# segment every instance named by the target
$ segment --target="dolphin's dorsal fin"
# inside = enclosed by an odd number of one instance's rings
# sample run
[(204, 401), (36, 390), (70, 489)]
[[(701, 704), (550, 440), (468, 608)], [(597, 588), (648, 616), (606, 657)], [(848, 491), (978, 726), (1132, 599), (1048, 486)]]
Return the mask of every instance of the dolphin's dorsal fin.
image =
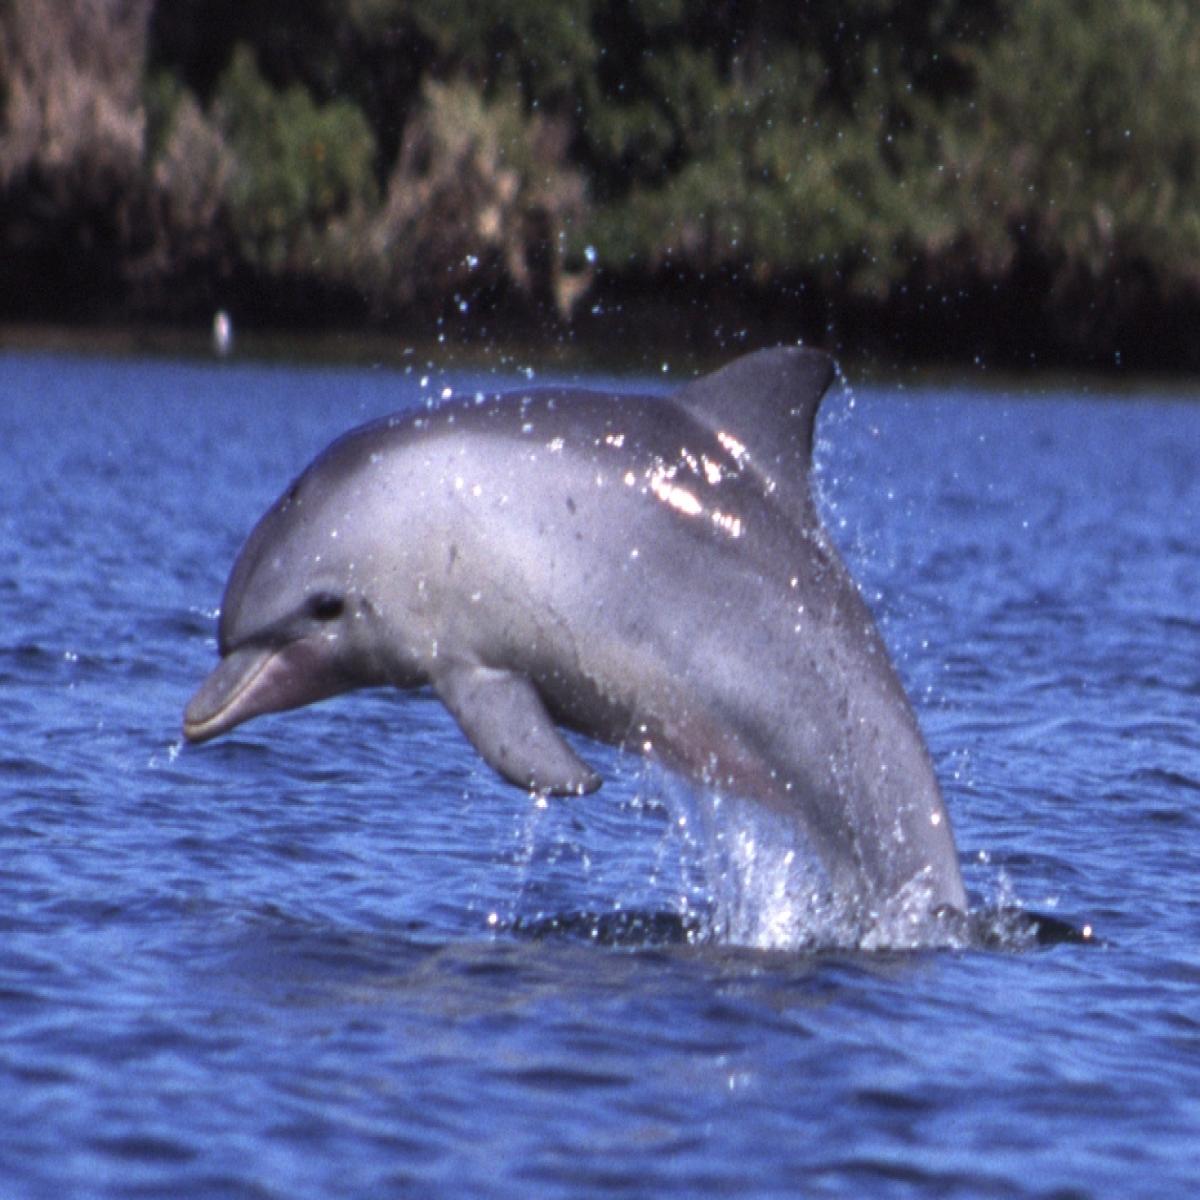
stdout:
[(784, 346), (748, 354), (719, 370), (687, 384), (673, 398), (719, 436), (730, 438), (740, 445), (771, 492), (805, 502), (809, 495), (807, 478), (811, 461), (816, 415), (821, 399), (835, 375), (832, 360), (823, 352), (809, 348)]
[(443, 666), (433, 677), (433, 688), (485, 762), (509, 782), (536, 793), (555, 795), (581, 795), (599, 788), (602, 779), (574, 753), (555, 726), (531, 680), (515, 672), (468, 663)]

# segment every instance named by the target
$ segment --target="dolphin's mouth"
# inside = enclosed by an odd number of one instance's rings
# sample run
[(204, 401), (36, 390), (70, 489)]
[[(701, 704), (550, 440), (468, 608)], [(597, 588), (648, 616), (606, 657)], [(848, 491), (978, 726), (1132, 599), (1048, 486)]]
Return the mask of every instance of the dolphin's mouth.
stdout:
[(230, 651), (203, 682), (186, 707), (182, 731), (189, 742), (198, 743), (209, 740), (256, 716), (306, 705), (342, 690), (319, 647), (305, 639), (278, 646), (247, 645)]

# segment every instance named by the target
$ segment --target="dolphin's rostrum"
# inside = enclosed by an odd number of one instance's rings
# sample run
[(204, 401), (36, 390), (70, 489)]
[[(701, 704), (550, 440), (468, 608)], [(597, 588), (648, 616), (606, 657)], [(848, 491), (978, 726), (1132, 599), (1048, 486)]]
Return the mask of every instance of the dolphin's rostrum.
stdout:
[(814, 421), (833, 371), (828, 356), (810, 349), (780, 348), (749, 355), (664, 397), (554, 388), (458, 399), (373, 422), (339, 438), (306, 469), (258, 523), (236, 561), (223, 598), (218, 635), (221, 661), (187, 706), (183, 731), (194, 743), (210, 739), (249, 719), (369, 685), (431, 686), (483, 758), (511, 784), (550, 795), (591, 793), (601, 781), (562, 736), (558, 724), (653, 758), (705, 787), (758, 802), (788, 817), (818, 859), (838, 900), (868, 916), (903, 894), (929, 911), (967, 908), (952, 832), (924, 742), (877, 628), (818, 517), (809, 484)]

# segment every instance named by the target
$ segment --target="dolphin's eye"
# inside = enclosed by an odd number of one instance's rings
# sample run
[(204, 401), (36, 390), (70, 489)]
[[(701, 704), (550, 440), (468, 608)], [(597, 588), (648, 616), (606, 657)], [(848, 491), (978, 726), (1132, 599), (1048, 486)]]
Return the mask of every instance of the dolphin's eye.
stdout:
[(328, 621), (336, 619), (342, 615), (345, 606), (344, 601), (341, 597), (331, 593), (317, 593), (309, 598), (307, 606), (309, 615), (313, 618), (320, 621)]

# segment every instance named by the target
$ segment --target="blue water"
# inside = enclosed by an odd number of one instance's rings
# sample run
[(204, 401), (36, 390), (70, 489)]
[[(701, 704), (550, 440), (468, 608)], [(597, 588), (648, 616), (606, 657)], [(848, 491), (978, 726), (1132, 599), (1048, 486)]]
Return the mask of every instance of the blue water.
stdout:
[[(483, 769), (441, 708), (424, 695), (362, 694), (250, 723), (210, 746), (181, 747), (180, 710), (215, 659), (215, 608), (241, 538), (296, 471), (338, 431), (447, 387), (500, 387), (526, 376), (113, 360), (7, 354), (0, 366), (0, 1192), (2, 1197), (794, 1197), (1194, 1197), (1200, 1183), (1200, 405), (1185, 393), (1124, 396), (859, 386), (827, 400), (818, 448), (823, 506), (894, 650), (939, 766), (975, 906), (1023, 905), (1097, 928), (1102, 946), (823, 953), (703, 932), (726, 890), (673, 782), (596, 745), (583, 748), (608, 779), (597, 795), (538, 808)], [(661, 917), (697, 932), (690, 945), (656, 936)]]

